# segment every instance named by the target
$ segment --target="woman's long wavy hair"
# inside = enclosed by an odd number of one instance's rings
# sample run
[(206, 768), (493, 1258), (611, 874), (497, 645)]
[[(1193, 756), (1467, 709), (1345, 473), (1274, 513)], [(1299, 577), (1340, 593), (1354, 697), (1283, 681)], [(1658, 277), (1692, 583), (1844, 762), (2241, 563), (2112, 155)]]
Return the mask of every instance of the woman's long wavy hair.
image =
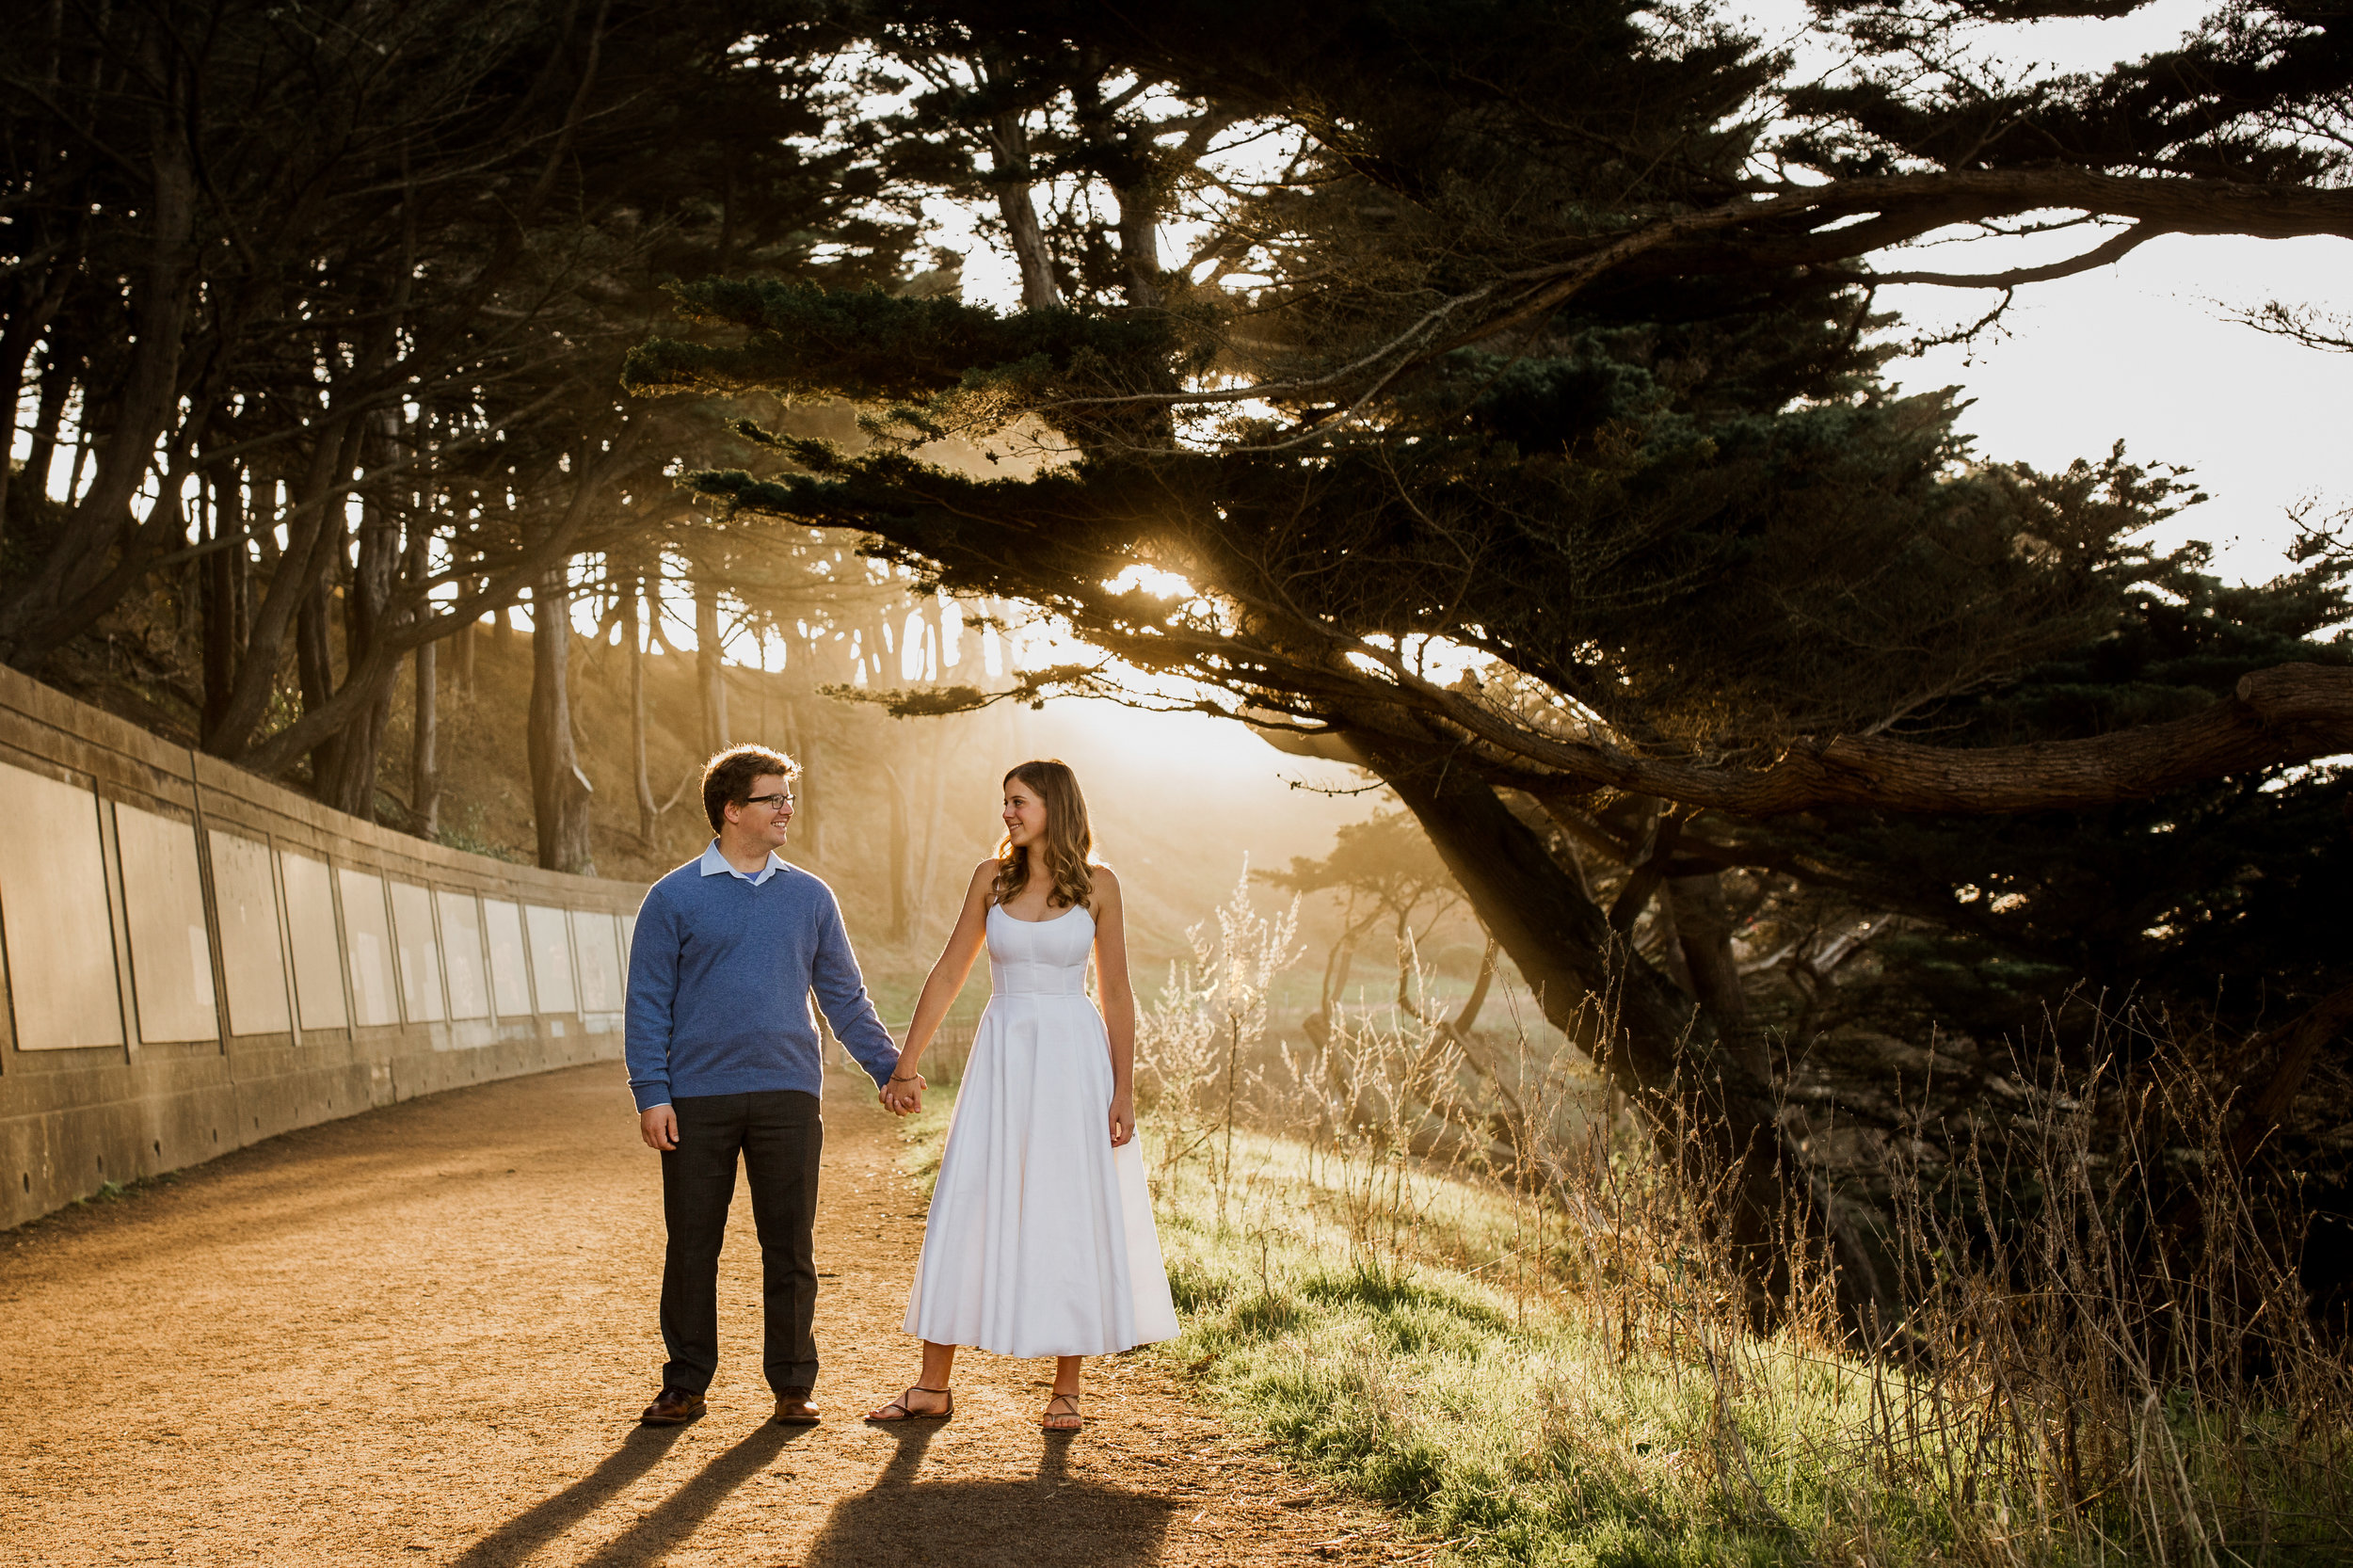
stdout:
[[(1093, 843), (1086, 804), (1072, 768), (1058, 760), (1034, 760), (1018, 764), (1004, 776), (1003, 784), (1018, 780), (1037, 792), (1046, 808), (1044, 859), (1052, 882), (1048, 904), (1059, 909), (1086, 903), (1093, 893), (1089, 863)], [(1030, 856), (1015, 849), (1008, 835), (1000, 840), (996, 853), (1000, 867), (994, 883), (993, 901), (1001, 905), (1024, 890), (1030, 874)]]

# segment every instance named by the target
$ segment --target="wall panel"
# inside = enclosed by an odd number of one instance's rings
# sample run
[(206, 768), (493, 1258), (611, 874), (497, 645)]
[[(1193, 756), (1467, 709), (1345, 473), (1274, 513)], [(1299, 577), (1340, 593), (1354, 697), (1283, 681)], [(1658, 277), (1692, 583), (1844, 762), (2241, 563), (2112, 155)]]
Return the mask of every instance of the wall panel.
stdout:
[(133, 965), (134, 987), (140, 1039), (152, 1042), (217, 1040), (219, 1032), (210, 940), (206, 923), (201, 869), (194, 824), (119, 803), (113, 807)]
[(574, 977), (567, 915), (563, 909), (536, 904), (524, 906), (537, 1010), (543, 1014), (567, 1014), (578, 1011), (579, 1004)]
[(260, 840), (215, 829), (209, 834), (216, 915), (232, 1034), (282, 1033), (291, 1030), (285, 956), (269, 848)]
[(32, 1050), (122, 1045), (125, 1039), (97, 796), (89, 789), (0, 762), (0, 905), (17, 1048)]
[(437, 936), (432, 894), (422, 886), (395, 879), (391, 882), (392, 906), (403, 1005), (408, 1022), (441, 1022), (448, 1014), (444, 1002), (440, 945)]
[(392, 934), (383, 878), (372, 872), (350, 867), (338, 867), (336, 879), (342, 905), (345, 956), (350, 978), (353, 1022), (358, 1027), (376, 1027), (401, 1023), (394, 970)]
[(323, 861), (290, 852), (281, 856), (281, 872), (287, 909), (299, 1021), (304, 1030), (342, 1029), (348, 1024), (343, 963), (329, 869)]
[(495, 1012), (501, 1017), (528, 1017), (534, 1011), (528, 954), (520, 905), (511, 900), (485, 899), (483, 904)]
[(584, 1013), (616, 1011), (623, 1005), (623, 983), (615, 919), (609, 912), (576, 910), (572, 912), (573, 942), (579, 964), (580, 1010)]
[(480, 900), (473, 894), (442, 889), (436, 891), (445, 961), (451, 1017), (455, 1022), (489, 1017), (491, 1011)]

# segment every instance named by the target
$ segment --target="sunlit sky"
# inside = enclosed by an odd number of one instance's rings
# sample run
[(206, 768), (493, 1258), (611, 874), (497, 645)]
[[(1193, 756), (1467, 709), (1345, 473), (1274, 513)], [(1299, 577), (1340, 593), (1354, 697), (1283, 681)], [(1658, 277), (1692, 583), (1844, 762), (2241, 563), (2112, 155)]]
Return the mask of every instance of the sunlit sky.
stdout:
[[(2239, 237), (2170, 235), (2155, 240), (2111, 266), (2021, 290), (2001, 328), (1966, 346), (1943, 347), (1890, 366), (1890, 378), (1909, 392), (1959, 385), (1975, 402), (1961, 420), (1986, 457), (2059, 468), (2077, 456), (2098, 458), (2121, 439), (2131, 456), (2187, 466), (2213, 500), (2167, 524), (2161, 539), (2203, 538), (2215, 544), (2224, 576), (2261, 581), (2287, 567), (2288, 508), (2312, 500), (2325, 516), (2353, 505), (2345, 425), (2353, 410), (2353, 356), (2315, 351), (2233, 322), (2229, 314), (2274, 301), (2353, 308), (2353, 242), (2333, 238), (2268, 241)], [(2066, 20), (1980, 27), (1963, 36), (1973, 57), (2087, 73), (2168, 47), (2201, 25), (2210, 0), (2161, 0), (2133, 16), (2110, 22)], [(2078, 232), (2029, 239), (1978, 240), (1939, 248), (1914, 264), (1984, 273), (2055, 260), (2097, 243)], [(1999, 297), (1991, 292), (1911, 285), (1883, 290), (1881, 301), (1907, 317), (1909, 333), (1948, 329), (1981, 316)], [(1739, 6), (1763, 38), (1792, 46), (1804, 72), (1829, 71), (1837, 63), (1795, 0)]]

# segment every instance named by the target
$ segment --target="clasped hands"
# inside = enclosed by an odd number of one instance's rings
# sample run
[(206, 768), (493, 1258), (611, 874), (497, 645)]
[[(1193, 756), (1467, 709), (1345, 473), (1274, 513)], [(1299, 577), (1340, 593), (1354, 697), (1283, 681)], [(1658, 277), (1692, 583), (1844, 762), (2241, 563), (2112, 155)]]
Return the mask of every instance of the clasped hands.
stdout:
[(906, 1080), (895, 1077), (881, 1086), (878, 1096), (879, 1104), (894, 1114), (903, 1116), (920, 1111), (922, 1094), (928, 1083), (919, 1072)]

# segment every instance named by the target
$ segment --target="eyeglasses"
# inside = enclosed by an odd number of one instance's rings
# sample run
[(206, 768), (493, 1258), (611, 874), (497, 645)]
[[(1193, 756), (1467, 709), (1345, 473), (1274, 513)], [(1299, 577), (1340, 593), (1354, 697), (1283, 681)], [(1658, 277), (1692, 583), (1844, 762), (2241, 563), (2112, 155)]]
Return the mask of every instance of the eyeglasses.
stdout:
[(789, 808), (794, 802), (794, 797), (790, 792), (746, 797), (745, 805), (765, 807), (774, 811)]

